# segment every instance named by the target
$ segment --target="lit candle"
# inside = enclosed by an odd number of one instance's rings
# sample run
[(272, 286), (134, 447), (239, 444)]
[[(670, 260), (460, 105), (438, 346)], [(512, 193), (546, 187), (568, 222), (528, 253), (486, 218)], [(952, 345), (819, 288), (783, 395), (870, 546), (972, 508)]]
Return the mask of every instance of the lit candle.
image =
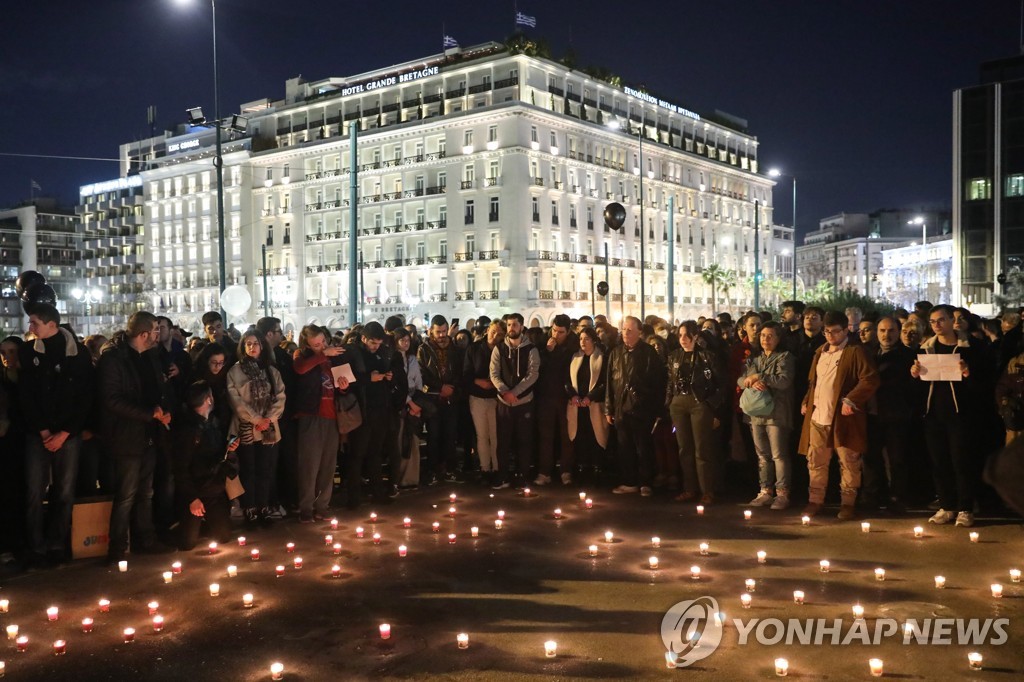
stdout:
[(457, 496), (454, 492), (449, 495), (450, 504), (454, 504), (457, 498)]
[(874, 570), (876, 581), (884, 581), (886, 576), (886, 572), (884, 568), (877, 568)]
[(861, 529), (863, 533), (870, 533), (871, 524), (868, 522), (862, 522), (861, 525)]
[(334, 556), (335, 555), (340, 555), (342, 549), (342, 545), (339, 543), (335, 543), (332, 548)]
[(100, 612), (109, 612), (110, 608), (110, 601), (107, 599), (99, 599), (98, 605)]
[(503, 520), (504, 520), (505, 516), (505, 512), (503, 510), (499, 510), (497, 513), (497, 518)]
[(238, 546), (245, 546), (246, 544), (246, 537), (244, 536), (239, 536), (237, 539)]
[(127, 572), (128, 568), (128, 562), (125, 560), (123, 560), (118, 562), (118, 568), (119, 572)]
[(611, 543), (613, 540), (614, 536), (612, 531), (609, 530), (604, 533), (604, 538), (606, 543)]
[(340, 565), (334, 564), (331, 568), (331, 574), (332, 578), (341, 578), (341, 569)]
[(747, 592), (755, 592), (756, 588), (756, 579), (745, 579), (745, 585)]
[(924, 528), (920, 526), (915, 526), (913, 530), (914, 536), (916, 538), (922, 538), (924, 534)]
[(946, 578), (940, 575), (939, 576), (935, 576), (934, 580), (936, 589), (944, 589), (946, 582)]
[(670, 650), (665, 652), (665, 658), (666, 668), (671, 669), (676, 669), (677, 667), (678, 655), (673, 651)]
[(805, 597), (804, 591), (799, 590), (793, 591), (793, 597), (794, 603), (801, 605), (804, 603)]
[(295, 544), (292, 542), (290, 542), (286, 544), (286, 552), (289, 553), (294, 553), (295, 549)]
[(742, 608), (749, 609), (752, 601), (751, 594), (745, 593), (740, 596), (741, 604)]
[(450, 517), (455, 517), (457, 512), (457, 510), (455, 506), (450, 506), (448, 510), (448, 513)]
[(381, 537), (380, 533), (375, 532), (374, 534), (373, 532), (372, 538), (373, 544), (378, 545), (381, 543)]
[(407, 555), (407, 546), (403, 545), (398, 546), (398, 551), (399, 557), (406, 557)]
[(1021, 582), (1021, 571), (1018, 569), (1010, 569), (1009, 574), (1012, 582), (1017, 583)]
[(456, 540), (456, 534), (452, 533), (448, 535), (448, 543), (451, 544), (455, 544)]
[(469, 635), (466, 633), (459, 633), (457, 636), (457, 644), (459, 649), (465, 649), (469, 647)]
[(123, 630), (123, 639), (125, 643), (130, 643), (134, 641), (136, 632), (134, 628), (128, 627)]
[(503, 527), (503, 520), (501, 519), (496, 519), (494, 522), (496, 531), (497, 530), (501, 530)]
[(173, 573), (170, 571), (165, 571), (162, 575), (165, 584), (171, 583), (173, 579)]
[(227, 574), (229, 578), (233, 578), (237, 576), (237, 566), (233, 565), (229, 565), (227, 568)]
[(303, 565), (303, 560), (301, 556), (296, 556), (293, 560), (293, 569), (297, 570), (301, 569)]
[(7, 626), (6, 630), (7, 634), (9, 640), (14, 640), (17, 638), (19, 630), (19, 626), (14, 624)]
[(379, 626), (380, 637), (385, 640), (389, 639), (391, 635), (391, 627), (389, 623), (384, 623)]
[(251, 593), (244, 593), (243, 596), (243, 608), (252, 608), (254, 604), (254, 595)]
[(691, 579), (694, 580), (699, 580), (701, 576), (701, 568), (695, 565), (690, 567)]
[(523, 491), (523, 496), (525, 497), (529, 497), (531, 493), (531, 492), (530, 488), (524, 488)]
[(863, 606), (859, 604), (855, 604), (852, 608), (852, 612), (855, 619), (859, 619), (863, 618), (864, 610)]
[(164, 617), (160, 615), (155, 615), (152, 620), (152, 627), (155, 632), (161, 632), (164, 624)]
[(403, 520), (403, 525), (406, 529), (411, 527), (411, 518), (406, 516)]
[(971, 670), (982, 670), (983, 666), (983, 657), (980, 653), (974, 652), (968, 653), (969, 666)]
[(559, 508), (555, 508), (553, 512), (553, 515), (555, 519), (560, 519), (562, 515), (562, 510)]
[(376, 523), (378, 518), (378, 516), (376, 512), (371, 512), (369, 516), (369, 519), (371, 523)]
[(437, 533), (438, 533), (440, 529), (440, 523), (436, 521), (432, 523), (432, 532)]
[(709, 552), (709, 545), (706, 541), (699, 544), (699, 553), (703, 556), (707, 556)]
[(593, 500), (589, 498), (584, 501), (585, 508), (588, 509), (592, 509), (593, 505)]
[(743, 511), (744, 520), (751, 520), (752, 516), (752, 511), (748, 510)]
[(705, 507), (702, 505), (697, 505), (696, 507), (696, 511), (697, 515), (703, 515), (704, 513)]
[(355, 533), (357, 538), (363, 538), (364, 536), (364, 528), (360, 526), (355, 529)]
[(471, 528), (471, 537), (475, 538), (479, 537), (479, 527), (475, 526), (474, 526), (472, 527)]
[(250, 555), (251, 561), (258, 561), (260, 558), (260, 554), (259, 549), (253, 549), (251, 550)]
[(218, 546), (216, 542), (210, 542), (208, 546), (209, 554), (214, 554), (217, 552)]
[(324, 538), (324, 542), (326, 546), (329, 546), (333, 544), (333, 535), (331, 534), (325, 534)]
[(596, 557), (598, 554), (598, 546), (596, 545), (591, 545), (588, 547), (589, 555), (592, 557)]
[(883, 675), (883, 663), (882, 659), (873, 658), (869, 660), (869, 666), (871, 675), (875, 677), (879, 677)]
[(830, 562), (827, 560), (821, 560), (819, 563), (819, 570), (824, 573), (828, 573), (830, 569)]
[(767, 560), (767, 554), (765, 550), (761, 550), (757, 552), (757, 561), (761, 564), (765, 564)]
[(16, 641), (17, 652), (23, 653), (27, 650), (28, 646), (29, 638), (23, 635), (17, 638)]
[(970, 542), (974, 543), (978, 543), (980, 535), (976, 532), (970, 532), (969, 535)]
[(545, 657), (555, 657), (557, 652), (557, 643), (552, 640), (544, 642)]
[(581, 491), (580, 493), (579, 491), (579, 498), (581, 502), (583, 502), (587, 499), (587, 495), (586, 492)]
[(653, 548), (660, 548), (661, 541), (660, 537), (656, 536), (655, 536), (651, 538), (651, 544)]
[(272, 680), (283, 680), (284, 665), (280, 662), (276, 662), (271, 665), (270, 669)]
[(783, 677), (788, 675), (788, 671), (789, 665), (787, 659), (783, 658), (776, 658), (775, 661), (775, 668), (777, 676)]
[(284, 576), (285, 572), (285, 567), (282, 565), (277, 565), (275, 568), (275, 573), (277, 578)]
[(810, 525), (811, 517), (806, 515), (801, 517), (801, 521), (802, 525), (806, 526)]
[(655, 556), (650, 556), (648, 562), (649, 564), (649, 568), (653, 570), (658, 569), (659, 565), (659, 559)]
[(991, 591), (993, 598), (1002, 598), (1003, 594), (1003, 586), (1000, 584), (991, 584)]
[(93, 629), (94, 621), (91, 617), (87, 617), (82, 620), (81, 627), (83, 633), (91, 633)]
[(5, 599), (0, 599), (0, 613), (9, 613), (9, 600)]
[(5, 669), (6, 665), (4, 661), (0, 661), (0, 677), (3, 677), (5, 674)]
[(52, 622), (57, 621), (59, 616), (59, 612), (58, 607), (54, 606), (50, 606), (46, 611), (48, 621)]
[(159, 609), (159, 605), (157, 601), (152, 601), (147, 604), (148, 610), (149, 615), (156, 615)]
[(215, 597), (219, 596), (220, 585), (217, 583), (211, 583), (209, 586), (210, 597)]
[(338, 528), (338, 519), (336, 518), (332, 518), (330, 522), (330, 527), (332, 531), (336, 531)]

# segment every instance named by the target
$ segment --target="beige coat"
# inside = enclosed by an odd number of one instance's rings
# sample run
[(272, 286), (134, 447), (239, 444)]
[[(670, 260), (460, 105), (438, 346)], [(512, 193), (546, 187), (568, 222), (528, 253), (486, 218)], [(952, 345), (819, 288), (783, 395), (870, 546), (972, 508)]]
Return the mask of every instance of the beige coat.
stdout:
[[(249, 388), (249, 379), (240, 363), (236, 363), (227, 373), (227, 393), (233, 412), (229, 433), (235, 434), (239, 433), (239, 422), (255, 423), (263, 418), (269, 418), (274, 425), (275, 432), (280, 435), (280, 428), (277, 423), (284, 410), (286, 397), (284, 384), (279, 371), (273, 366), (268, 367), (268, 372), (274, 393), (274, 401), (270, 406), (266, 414), (261, 415), (254, 412), (251, 406), (251, 396)], [(253, 440), (259, 442), (263, 440), (263, 433), (253, 429)]]
[[(581, 351), (576, 353), (570, 361), (568, 383), (577, 396), (585, 397), (600, 384), (603, 386), (605, 373), (603, 369), (604, 361), (603, 355), (599, 349), (595, 349), (589, 359), (590, 365), (590, 386), (580, 388), (577, 384), (577, 374), (582, 363), (586, 357)], [(603, 412), (602, 404), (604, 397), (602, 390), (602, 395), (596, 396), (599, 400), (590, 402), (589, 409), (592, 426), (596, 441), (603, 448), (607, 447), (609, 432), (609, 426)], [(578, 407), (568, 404), (567, 409), (568, 434), (571, 440), (575, 440), (578, 426)]]

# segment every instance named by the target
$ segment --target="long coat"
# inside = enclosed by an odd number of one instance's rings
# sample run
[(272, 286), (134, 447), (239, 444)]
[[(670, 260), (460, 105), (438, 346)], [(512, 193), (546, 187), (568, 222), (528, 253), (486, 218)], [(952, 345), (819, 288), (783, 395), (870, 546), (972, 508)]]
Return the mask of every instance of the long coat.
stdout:
[[(835, 380), (835, 399), (832, 434), (833, 446), (838, 445), (862, 453), (867, 450), (867, 403), (880, 385), (880, 378), (874, 364), (863, 347), (847, 344), (841, 353)], [(800, 454), (807, 454), (812, 417), (817, 365), (823, 351), (829, 344), (823, 344), (815, 353), (810, 369), (808, 390), (801, 403), (806, 409), (798, 449)], [(853, 415), (845, 416), (841, 411), (844, 400), (852, 402), (856, 408)]]
[[(581, 365), (587, 358), (582, 352), (578, 352), (572, 357), (568, 370), (567, 392), (582, 398), (590, 398), (589, 413), (596, 442), (603, 448), (607, 447), (609, 432), (609, 426), (603, 413), (603, 404), (605, 397), (605, 374), (607, 367), (600, 349), (595, 349), (589, 359), (590, 373), (590, 386), (577, 386), (577, 374)], [(578, 428), (578, 418), (579, 408), (569, 404), (567, 408), (567, 428), (570, 439), (575, 441)]]

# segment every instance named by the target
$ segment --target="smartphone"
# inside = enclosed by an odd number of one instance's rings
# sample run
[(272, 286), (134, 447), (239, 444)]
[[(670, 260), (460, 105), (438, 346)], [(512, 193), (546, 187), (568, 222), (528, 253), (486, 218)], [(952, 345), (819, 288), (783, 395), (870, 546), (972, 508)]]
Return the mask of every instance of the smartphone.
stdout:
[(451, 321), (451, 327), (458, 327), (459, 323), (459, 318), (453, 318)]
[(237, 435), (231, 435), (229, 437), (227, 445), (229, 447), (235, 443), (239, 440), (239, 436)]

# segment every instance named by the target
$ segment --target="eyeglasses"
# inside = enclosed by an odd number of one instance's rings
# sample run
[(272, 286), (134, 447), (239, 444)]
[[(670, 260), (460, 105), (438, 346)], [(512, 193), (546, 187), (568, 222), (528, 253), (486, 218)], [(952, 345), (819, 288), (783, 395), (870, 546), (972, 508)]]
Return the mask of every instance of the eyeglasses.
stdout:
[(222, 367), (227, 363), (224, 361), (212, 361), (208, 364), (212, 367)]

